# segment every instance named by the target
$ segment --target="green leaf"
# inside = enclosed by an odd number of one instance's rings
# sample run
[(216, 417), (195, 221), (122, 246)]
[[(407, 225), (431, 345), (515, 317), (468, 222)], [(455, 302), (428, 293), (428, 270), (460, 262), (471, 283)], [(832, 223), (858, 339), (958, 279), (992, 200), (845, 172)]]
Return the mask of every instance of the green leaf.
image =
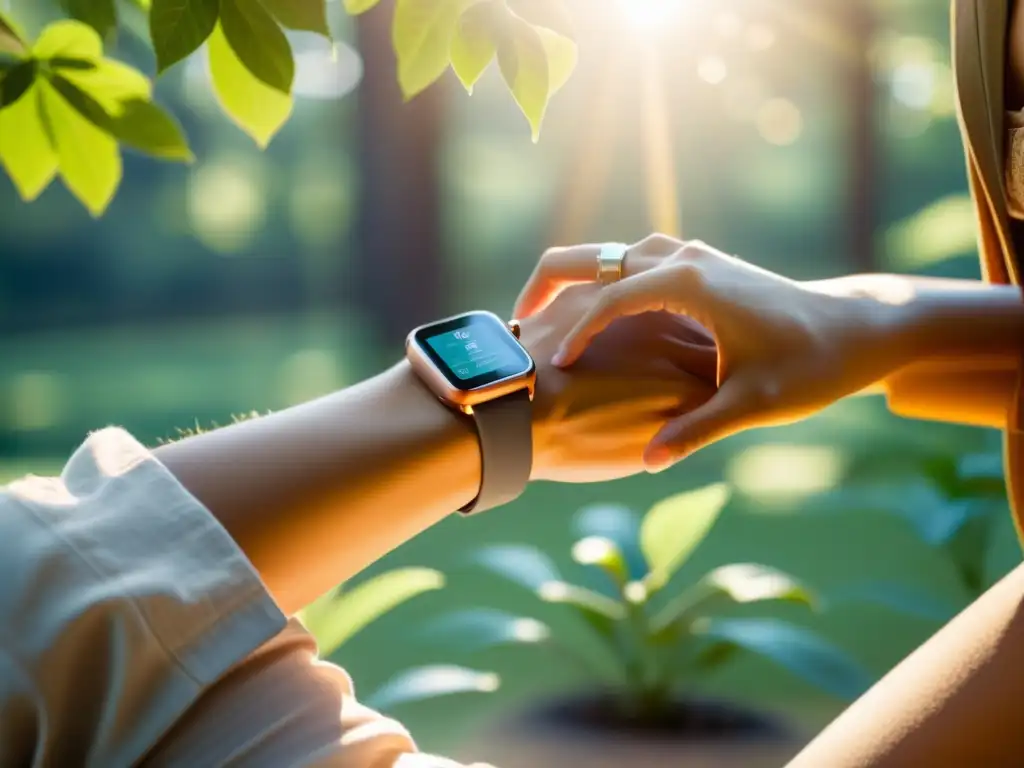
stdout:
[(496, 24), (496, 14), (504, 10), (504, 6), (486, 0), (474, 4), (462, 14), (457, 24), (451, 44), (450, 56), (452, 68), (468, 92), (472, 93), (474, 86), (495, 57), (497, 49), (495, 40)]
[(210, 37), (217, 23), (220, 12), (220, 0), (152, 0), (150, 12), (150, 33), (157, 61), (157, 72), (161, 73), (193, 53)]
[(85, 23), (95, 30), (104, 40), (114, 32), (117, 26), (117, 12), (114, 0), (60, 0), (61, 7), (72, 18)]
[(112, 102), (113, 108), (108, 110), (98, 101), (59, 75), (54, 75), (51, 80), (55, 89), (84, 116), (101, 129), (111, 134), (123, 144), (160, 159), (185, 162), (190, 162), (194, 159), (177, 121), (160, 107), (150, 101), (138, 98)]
[(499, 646), (523, 644), (536, 645), (549, 639), (551, 631), (547, 625), (533, 618), (519, 616), (491, 608), (472, 608), (444, 615), (430, 623), (426, 629), (426, 635), (434, 640), (440, 640), (448, 651), (475, 652)]
[(575, 70), (578, 62), (578, 46), (574, 41), (561, 35), (544, 28), (538, 28), (538, 32), (544, 44), (547, 55), (549, 72), (549, 95), (553, 96), (566, 84)]
[(267, 9), (280, 25), (287, 29), (314, 32), (330, 39), (331, 35), (327, 20), (325, 0), (261, 0)]
[(639, 517), (631, 508), (618, 504), (599, 503), (590, 505), (578, 511), (573, 520), (573, 528), (581, 537), (596, 536), (611, 539), (623, 554), (631, 579), (641, 579), (647, 574), (647, 564), (639, 544), (639, 534), (640, 522)]
[(317, 638), (322, 656), (328, 656), (353, 636), (375, 620), (412, 598), (429, 591), (440, 589), (444, 583), (444, 576), (436, 570), (421, 568), (405, 568), (383, 573), (337, 595), (328, 595), (319, 599), (300, 613), (300, 618), (312, 634)]
[(606, 573), (618, 587), (622, 588), (628, 583), (630, 578), (629, 569), (622, 552), (614, 541), (607, 538), (596, 536), (590, 536), (576, 542), (572, 549), (573, 559), (580, 564), (598, 567)]
[(537, 29), (517, 16), (511, 15), (498, 43), (498, 59), (501, 72), (517, 103), (530, 124), (534, 142), (539, 140), (540, 130), (549, 99), (551, 84), (546, 47)]
[(862, 603), (883, 607), (896, 613), (931, 621), (944, 622), (956, 615), (958, 608), (947, 601), (905, 585), (893, 583), (865, 583), (843, 588), (832, 593), (828, 597), (829, 605), (836, 607), (851, 603)]
[(731, 496), (727, 485), (719, 483), (671, 497), (655, 505), (645, 516), (641, 525), (641, 547), (650, 566), (650, 573), (646, 580), (652, 591), (661, 588), (698, 546), (714, 524)]
[(715, 569), (704, 578), (705, 583), (716, 589), (736, 603), (749, 603), (769, 601), (781, 601), (798, 603), (814, 608), (817, 604), (818, 600), (809, 590), (792, 576), (772, 567), (756, 564), (746, 563), (726, 565)]
[(16, 56), (23, 56), (28, 50), (21, 33), (17, 30), (12, 21), (7, 18), (3, 13), (0, 13), (0, 53), (5, 53), (12, 54)]
[(49, 82), (40, 80), (41, 100), (45, 122), (49, 127), (59, 160), (61, 176), (66, 186), (94, 217), (99, 217), (106, 209), (116, 192), (122, 176), (121, 158), (116, 139), (95, 125), (70, 104)]
[(506, 0), (508, 6), (515, 14), (535, 27), (545, 28), (565, 38), (573, 39), (575, 35), (571, 17), (561, 0)]
[(413, 98), (435, 82), (442, 76), (449, 65), (452, 41), (457, 24), (467, 0), (396, 0), (392, 31), (392, 42), (398, 61), (398, 74), (400, 87), (406, 100)]
[(472, 555), (472, 560), (484, 568), (529, 590), (534, 593), (547, 583), (561, 581), (561, 576), (555, 564), (548, 555), (536, 548), (528, 545), (512, 544), (497, 544), (483, 547)]
[(614, 634), (616, 625), (627, 617), (626, 606), (606, 596), (580, 586), (560, 581), (552, 581), (541, 586), (536, 593), (544, 602), (572, 606), (581, 618), (603, 637), (608, 638)]
[(256, 141), (261, 148), (265, 148), (291, 115), (293, 103), (291, 96), (267, 85), (255, 77), (238, 59), (218, 24), (209, 40), (209, 66), (215, 93), (223, 109), (236, 124)]
[(32, 48), (32, 53), (35, 58), (43, 60), (52, 59), (71, 59), (94, 63), (103, 57), (103, 47), (101, 38), (93, 28), (79, 21), (61, 20), (48, 25), (41, 33)]
[(346, 12), (352, 15), (358, 15), (367, 12), (379, 4), (380, 0), (344, 0), (344, 7)]
[(286, 94), (290, 93), (294, 78), (295, 65), (291, 48), (287, 38), (277, 23), (258, 0), (221, 0), (221, 10), (220, 25), (224, 35), (240, 61), (257, 79), (274, 89)]
[(31, 87), (35, 80), (38, 67), (34, 60), (20, 61), (5, 71), (0, 79), (0, 109), (5, 108), (19, 99)]
[(40, 80), (35, 80), (14, 102), (0, 110), (0, 161), (24, 201), (34, 201), (50, 183), (58, 171), (59, 159), (51, 140), (51, 136), (41, 111)]
[(699, 634), (709, 639), (730, 643), (771, 660), (810, 683), (841, 698), (854, 699), (870, 687), (872, 679), (869, 673), (843, 651), (810, 630), (775, 619), (722, 619), (707, 622), (700, 630)]
[(139, 99), (150, 100), (152, 96), (152, 84), (148, 78), (137, 70), (120, 62), (109, 59), (103, 59), (86, 68), (65, 66), (59, 62), (53, 62), (53, 70), (82, 91), (88, 94), (94, 99), (108, 112), (116, 112), (123, 102)]
[(790, 602), (802, 604), (814, 608), (818, 603), (818, 598), (791, 576), (772, 567), (756, 564), (731, 564), (714, 569), (692, 588), (686, 591), (663, 608), (651, 621), (652, 635), (662, 641), (676, 637), (698, 618), (706, 618), (708, 613), (729, 603), (742, 604), (761, 602)]
[(417, 668), (400, 673), (366, 699), (367, 705), (379, 710), (387, 710), (398, 705), (433, 699), (449, 695), (469, 693), (488, 693), (496, 691), (500, 685), (499, 675), (488, 672), (481, 672), (462, 667), (447, 665), (437, 665)]

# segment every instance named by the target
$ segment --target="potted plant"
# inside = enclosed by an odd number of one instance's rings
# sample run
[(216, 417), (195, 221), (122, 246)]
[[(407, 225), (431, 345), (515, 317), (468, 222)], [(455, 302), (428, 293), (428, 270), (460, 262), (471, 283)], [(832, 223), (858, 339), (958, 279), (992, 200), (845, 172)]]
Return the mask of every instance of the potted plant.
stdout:
[[(705, 701), (693, 695), (694, 684), (741, 652), (757, 653), (835, 695), (852, 699), (868, 687), (872, 678), (854, 660), (809, 628), (775, 618), (730, 615), (730, 606), (785, 601), (817, 609), (822, 603), (812, 591), (787, 574), (768, 566), (748, 563), (719, 566), (685, 589), (673, 589), (673, 576), (710, 531), (730, 496), (727, 487), (719, 484), (671, 497), (655, 506), (639, 521), (626, 509), (604, 506), (583, 511), (578, 519), (582, 536), (572, 548), (572, 558), (603, 577), (604, 589), (567, 582), (544, 553), (526, 545), (491, 545), (474, 554), (475, 563), (530, 590), (541, 603), (556, 605), (583, 621), (604, 653), (599, 662), (575, 644), (561, 642), (557, 630), (541, 620), (488, 608), (464, 610), (442, 617), (427, 630), (449, 646), (471, 651), (508, 643), (553, 650), (586, 668), (587, 687), (579, 693), (532, 704), (527, 711), (497, 724), (465, 749), (464, 759), (484, 759), (504, 768), (635, 766), (778, 766), (794, 755), (806, 739), (803, 734), (766, 715), (729, 703)], [(456, 667), (436, 667), (405, 672), (388, 683), (371, 702), (385, 710), (404, 702), (458, 691), (495, 689), (496, 676)]]

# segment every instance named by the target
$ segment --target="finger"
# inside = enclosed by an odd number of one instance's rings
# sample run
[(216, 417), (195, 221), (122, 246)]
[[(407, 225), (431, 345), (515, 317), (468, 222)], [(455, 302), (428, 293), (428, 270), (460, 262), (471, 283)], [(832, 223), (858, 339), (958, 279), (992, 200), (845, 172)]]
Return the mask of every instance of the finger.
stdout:
[(747, 392), (738, 379), (729, 379), (722, 386), (707, 402), (668, 423), (652, 440), (645, 451), (644, 459), (648, 472), (659, 472), (670, 467), (700, 449), (742, 430), (746, 425), (749, 413)]
[(606, 287), (600, 293), (594, 304), (565, 338), (552, 362), (559, 367), (569, 366), (578, 359), (593, 338), (618, 318), (665, 309), (665, 305), (662, 275), (656, 270), (632, 277)]
[[(538, 313), (550, 305), (561, 292), (572, 285), (595, 282), (598, 277), (597, 258), (602, 248), (601, 244), (588, 244), (573, 247), (552, 249), (546, 252), (542, 257), (516, 302), (513, 315), (516, 319), (522, 319)], [(663, 236), (652, 236), (629, 248), (624, 257), (622, 274), (623, 278), (635, 276), (655, 268), (679, 248), (679, 243)]]
[(566, 288), (575, 284), (592, 282), (596, 280), (597, 270), (596, 262), (601, 246), (592, 244), (548, 250), (541, 258), (516, 301), (513, 316), (518, 319), (525, 319), (543, 310)]

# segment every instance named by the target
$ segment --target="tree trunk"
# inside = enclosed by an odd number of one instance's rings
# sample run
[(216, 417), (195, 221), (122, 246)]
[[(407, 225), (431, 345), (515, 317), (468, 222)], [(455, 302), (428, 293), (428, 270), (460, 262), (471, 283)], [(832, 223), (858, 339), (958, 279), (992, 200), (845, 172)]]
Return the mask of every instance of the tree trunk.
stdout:
[(409, 103), (404, 103), (397, 81), (395, 57), (391, 45), (392, 2), (387, 2), (357, 19), (357, 32), (365, 73), (358, 94), (358, 128), (359, 196), (351, 297), (374, 324), (385, 344), (399, 343), (413, 326), (439, 317), (442, 306), (442, 288), (445, 282), (441, 229), (441, 195), (439, 173), (444, 88), (439, 83)]
[(875, 244), (877, 223), (876, 196), (878, 152), (874, 71), (869, 55), (876, 27), (873, 9), (868, 1), (858, 0), (848, 4), (845, 15), (848, 20), (856, 54), (850, 63), (848, 90), (850, 109), (850, 121), (848, 214), (851, 266), (856, 272), (869, 272), (877, 269), (876, 248)]

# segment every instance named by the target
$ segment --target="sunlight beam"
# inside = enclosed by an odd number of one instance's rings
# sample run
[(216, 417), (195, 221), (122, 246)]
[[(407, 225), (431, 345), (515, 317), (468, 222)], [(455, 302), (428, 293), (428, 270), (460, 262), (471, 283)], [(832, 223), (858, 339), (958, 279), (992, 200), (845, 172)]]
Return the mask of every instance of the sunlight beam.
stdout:
[(685, 0), (618, 0), (618, 7), (625, 18), (637, 31), (652, 31), (670, 23), (679, 12)]

